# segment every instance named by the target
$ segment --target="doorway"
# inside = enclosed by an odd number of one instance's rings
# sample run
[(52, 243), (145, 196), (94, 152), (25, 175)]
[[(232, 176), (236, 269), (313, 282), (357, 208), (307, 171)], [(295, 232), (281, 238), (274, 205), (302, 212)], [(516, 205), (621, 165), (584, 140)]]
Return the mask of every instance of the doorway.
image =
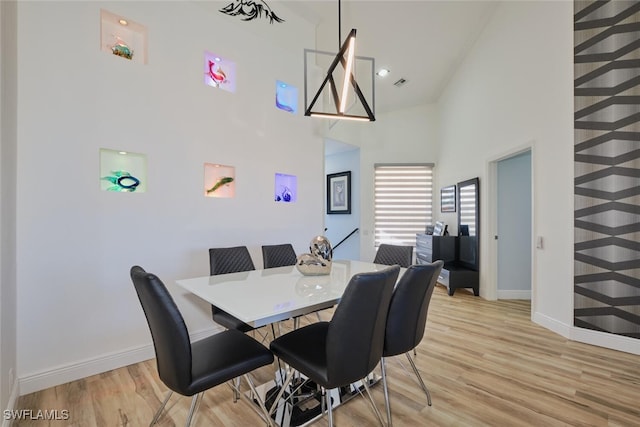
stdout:
[(522, 299), (531, 300), (532, 288), (532, 214), (533, 210), (532, 187), (532, 158), (531, 149), (525, 151), (497, 161), (496, 166), (496, 231), (494, 238), (497, 244), (496, 286), (498, 299)]
[(325, 229), (324, 233), (334, 247), (333, 255), (335, 259), (341, 259), (360, 260), (360, 248), (361, 242), (359, 230), (360, 218), (360, 147), (328, 138), (324, 140), (325, 146), (325, 175), (349, 171), (351, 177), (350, 214), (327, 214), (325, 209)]

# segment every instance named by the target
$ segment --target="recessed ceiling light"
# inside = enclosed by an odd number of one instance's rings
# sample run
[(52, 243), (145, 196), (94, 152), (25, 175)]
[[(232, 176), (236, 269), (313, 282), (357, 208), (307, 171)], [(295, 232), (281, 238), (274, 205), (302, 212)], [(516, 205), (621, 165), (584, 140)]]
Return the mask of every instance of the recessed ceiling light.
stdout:
[(125, 151), (120, 151), (119, 154), (123, 155), (127, 155), (128, 153)]
[(382, 68), (384, 69), (380, 69), (376, 74), (377, 75), (380, 77), (385, 77), (388, 73), (389, 75), (390, 70), (386, 69)]
[(128, 25), (128, 21), (124, 19), (119, 19), (119, 21), (118, 21), (121, 25), (126, 26)]

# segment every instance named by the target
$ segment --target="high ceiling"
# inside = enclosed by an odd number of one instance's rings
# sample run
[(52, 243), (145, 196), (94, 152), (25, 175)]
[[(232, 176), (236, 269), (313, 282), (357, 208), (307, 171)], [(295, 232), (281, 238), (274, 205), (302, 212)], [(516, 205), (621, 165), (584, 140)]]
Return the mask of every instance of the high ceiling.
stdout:
[[(459, 1), (341, 0), (342, 39), (353, 28), (357, 28), (357, 55), (374, 57), (377, 69), (386, 68), (391, 71), (385, 78), (376, 77), (376, 112), (386, 112), (437, 101), (456, 69), (484, 28), (495, 9), (497, 2), (476, 0)], [(338, 51), (338, 0), (306, 1), (282, 1), (291, 10), (313, 24), (317, 25), (317, 50)], [(393, 85), (400, 77), (408, 81), (401, 88)]]

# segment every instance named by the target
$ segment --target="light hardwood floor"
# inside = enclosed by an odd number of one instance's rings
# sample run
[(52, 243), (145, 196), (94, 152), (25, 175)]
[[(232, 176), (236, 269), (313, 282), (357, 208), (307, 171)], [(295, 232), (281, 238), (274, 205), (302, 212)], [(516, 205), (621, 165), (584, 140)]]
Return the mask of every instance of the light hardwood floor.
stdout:
[[(425, 396), (413, 378), (392, 358), (387, 363), (395, 426), (640, 426), (640, 356), (569, 341), (531, 322), (529, 301), (486, 301), (460, 290), (451, 298), (442, 287), (437, 286), (432, 299), (425, 336), (417, 351), (416, 363), (432, 396), (434, 406), (427, 406)], [(71, 417), (68, 421), (25, 421), (13, 423), (19, 426), (143, 426), (148, 424), (167, 388), (158, 380), (154, 359), (20, 397), (18, 404), (19, 409), (67, 409)], [(243, 402), (233, 403), (231, 390), (225, 384), (206, 392), (192, 426), (260, 426), (260, 419)], [(336, 426), (371, 426), (378, 425), (370, 407), (363, 398), (357, 397), (334, 411)], [(160, 426), (183, 425), (191, 399), (174, 396), (169, 404), (169, 412), (158, 422)], [(381, 385), (373, 387), (373, 396), (383, 414), (384, 402)], [(256, 372), (256, 379), (267, 381), (274, 371), (266, 367)], [(324, 419), (316, 425), (327, 425)]]

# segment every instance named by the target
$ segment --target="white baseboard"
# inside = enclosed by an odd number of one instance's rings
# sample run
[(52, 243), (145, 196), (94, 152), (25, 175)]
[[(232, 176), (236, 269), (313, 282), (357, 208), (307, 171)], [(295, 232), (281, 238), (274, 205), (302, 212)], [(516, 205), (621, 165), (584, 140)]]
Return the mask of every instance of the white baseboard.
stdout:
[(571, 330), (570, 338), (571, 340), (624, 352), (633, 354), (640, 355), (640, 340), (634, 338), (603, 332), (583, 328), (573, 327)]
[(540, 313), (538, 312), (533, 314), (533, 322), (534, 322), (566, 338), (569, 338), (572, 326), (565, 324)]
[(497, 290), (497, 299), (503, 299), (524, 300), (531, 300), (531, 289), (527, 290)]
[[(154, 358), (155, 354), (152, 343), (142, 346), (134, 347), (124, 350), (88, 359), (23, 376), (19, 378), (19, 387), (20, 395), (24, 395), (55, 386), (129, 365)], [(221, 330), (221, 328), (216, 326), (190, 334), (192, 342), (206, 337)]]
[(533, 317), (533, 321), (538, 324), (570, 340), (623, 352), (640, 355), (640, 340), (634, 338), (582, 328), (564, 324), (539, 313), (535, 313)]
[(27, 394), (97, 374), (121, 367), (147, 360), (154, 357), (154, 350), (152, 344), (131, 348), (121, 351), (103, 355), (92, 359), (88, 359), (23, 376), (20, 379), (20, 390), (22, 395)]
[[(15, 410), (17, 403), (19, 395), (19, 382), (17, 378), (14, 381), (7, 405), (6, 410)], [(13, 423), (13, 419), (3, 419), (2, 427), (11, 427)]]

